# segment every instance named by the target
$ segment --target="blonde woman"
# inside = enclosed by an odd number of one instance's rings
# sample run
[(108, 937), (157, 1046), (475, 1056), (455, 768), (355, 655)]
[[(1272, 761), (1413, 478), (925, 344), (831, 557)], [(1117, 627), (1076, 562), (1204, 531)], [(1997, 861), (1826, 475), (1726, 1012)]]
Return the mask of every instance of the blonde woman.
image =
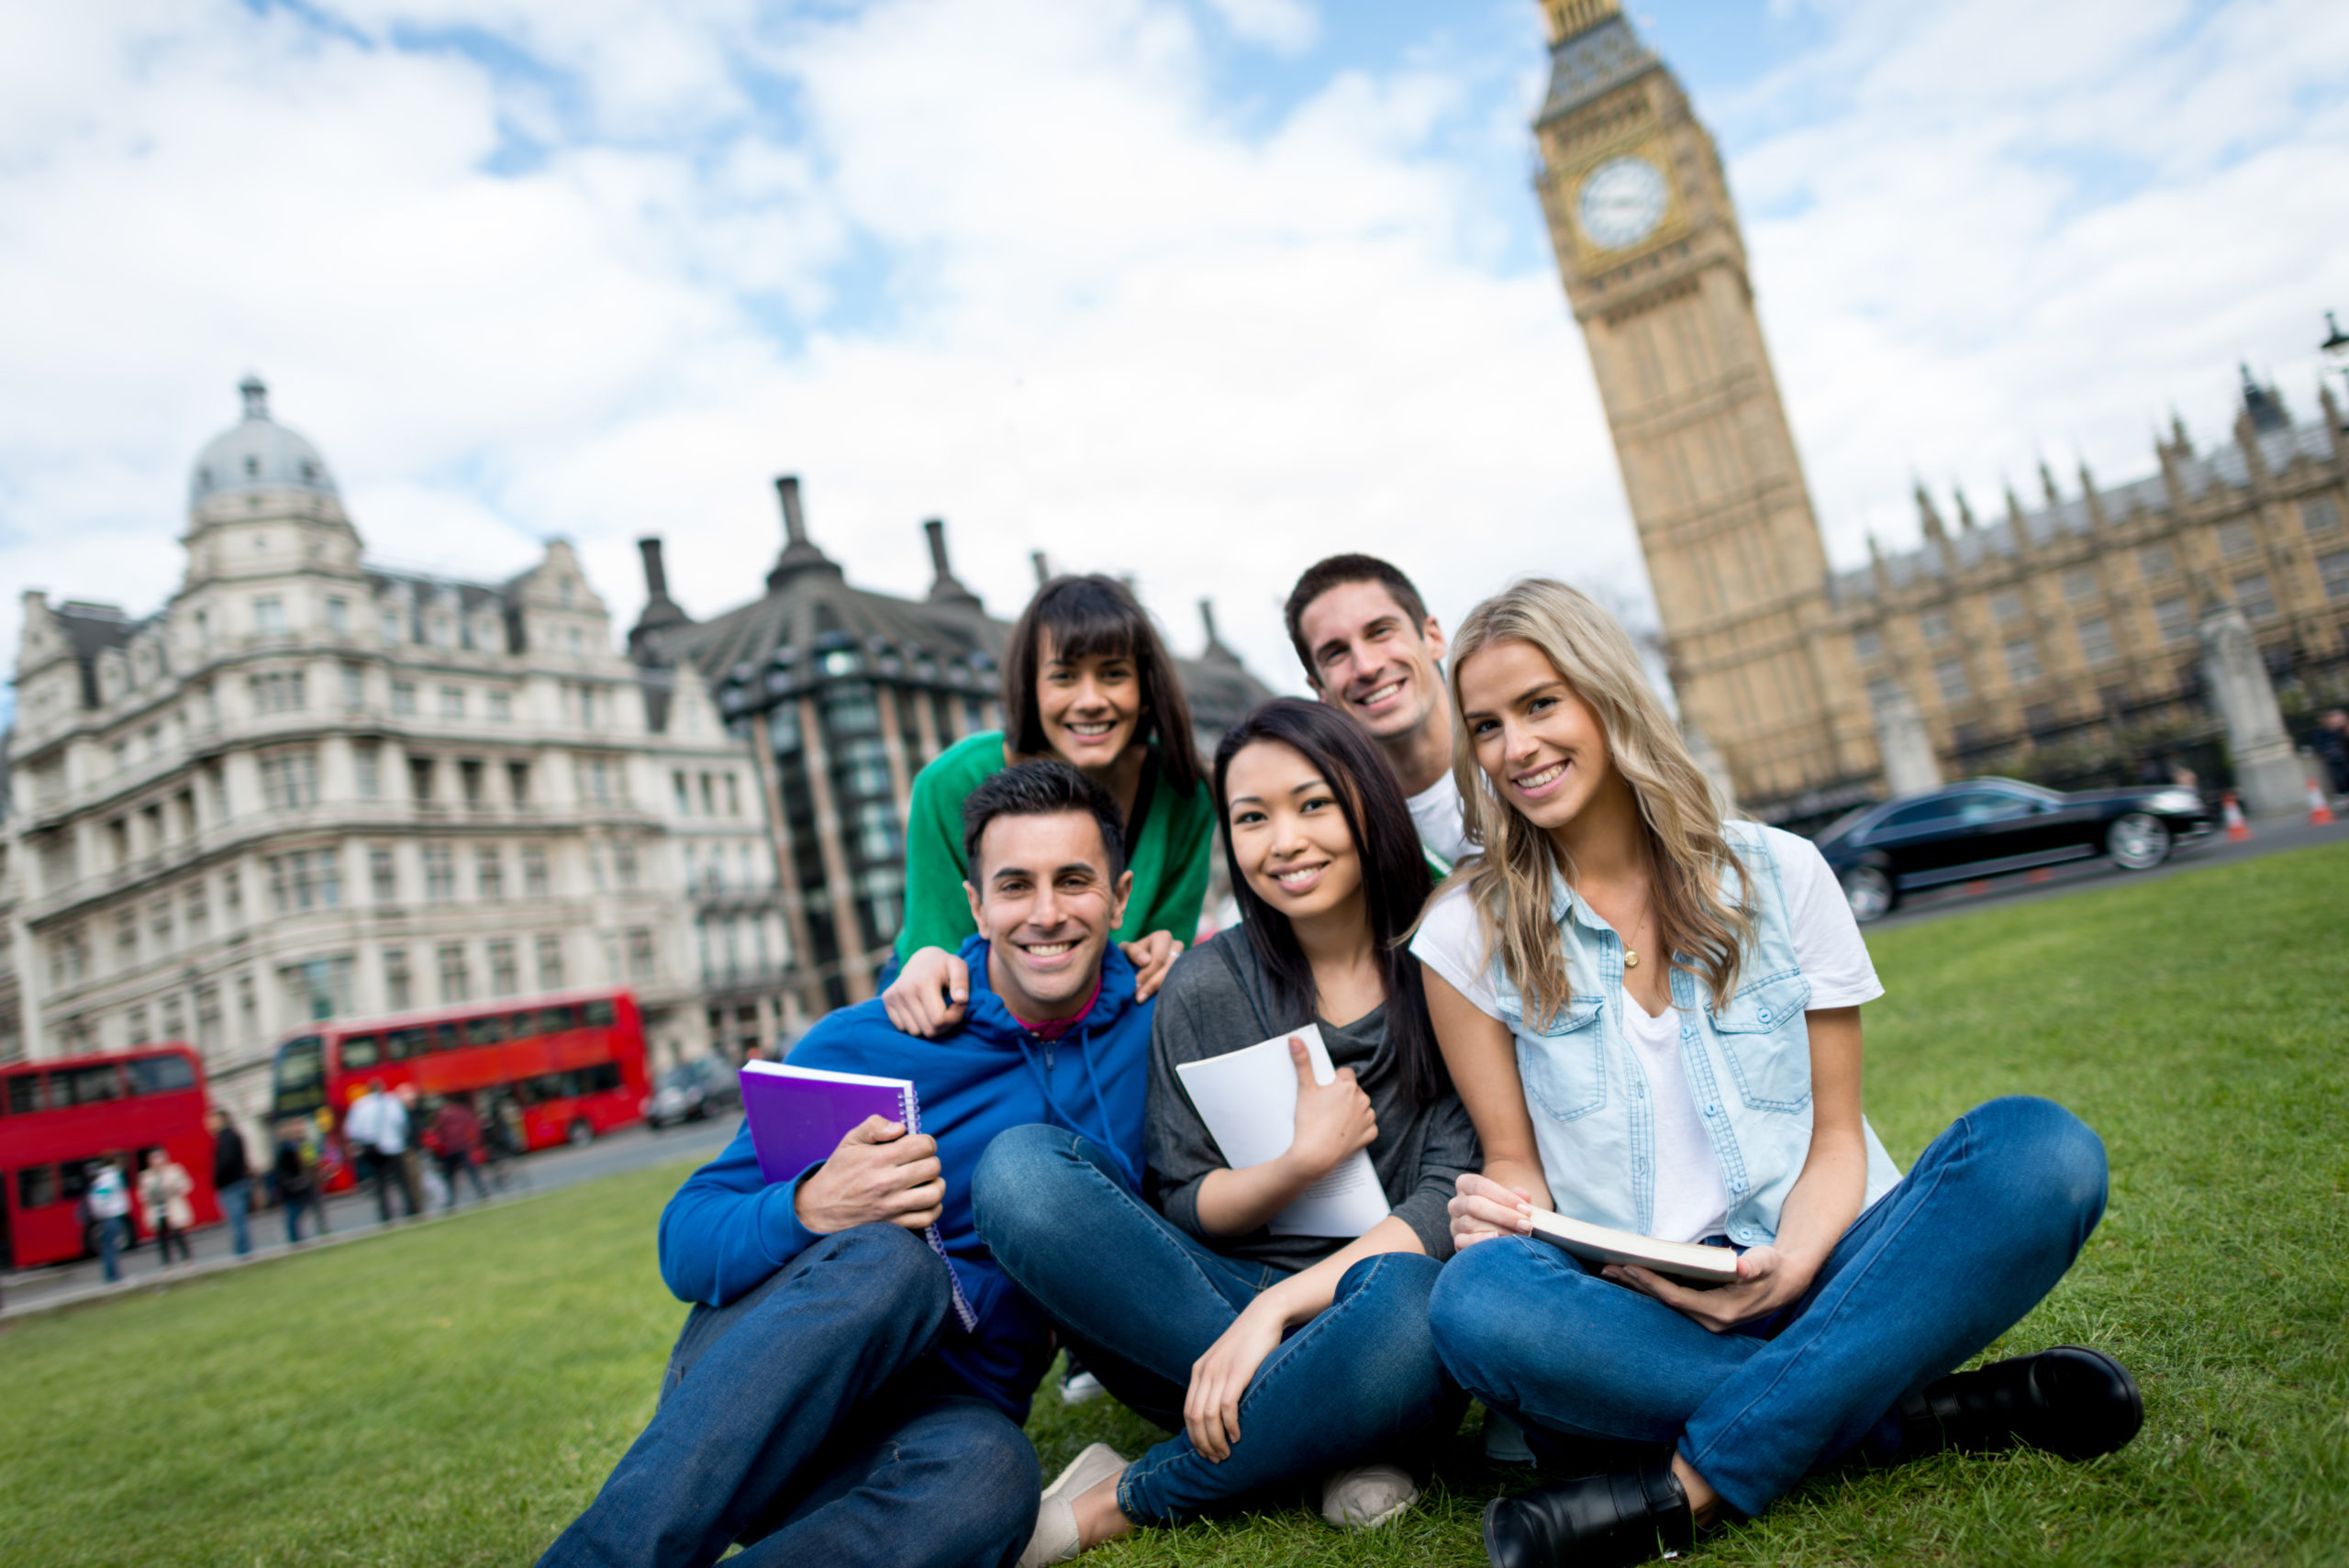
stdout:
[[(1987, 1451), (2025, 1441), (2076, 1459), (2112, 1451), (2135, 1434), (2143, 1410), (2129, 1373), (2101, 1352), (2068, 1347), (1948, 1376), (2030, 1310), (2062, 1276), (2102, 1213), (2108, 1179), (2101, 1140), (2066, 1110), (2043, 1099), (1998, 1098), (1963, 1116), (1901, 1176), (1861, 1112), (1862, 1004), (1883, 993), (1843, 899), (1814, 847), (1779, 830), (1723, 819), (1619, 624), (1578, 591), (1534, 579), (1477, 606), (1453, 643), (1457, 779), (1480, 852), (1437, 894), (1413, 940), (1440, 1047), (1486, 1154), (1449, 1206), (1456, 1248), (1430, 1303), (1438, 1352), (1460, 1384), (1524, 1422), (1538, 1451), (1554, 1462), (1601, 1444), (1620, 1468), (1490, 1504), (1483, 1535), (1495, 1565), (1634, 1563), (1679, 1548), (1720, 1521), (1758, 1513), (1819, 1463), (1850, 1454), (1884, 1462), (1950, 1446)], [(1531, 1236), (1531, 1207), (1661, 1239), (1720, 1245), (1737, 1254), (1735, 1282), (1698, 1290), (1635, 1266), (1593, 1270)]]

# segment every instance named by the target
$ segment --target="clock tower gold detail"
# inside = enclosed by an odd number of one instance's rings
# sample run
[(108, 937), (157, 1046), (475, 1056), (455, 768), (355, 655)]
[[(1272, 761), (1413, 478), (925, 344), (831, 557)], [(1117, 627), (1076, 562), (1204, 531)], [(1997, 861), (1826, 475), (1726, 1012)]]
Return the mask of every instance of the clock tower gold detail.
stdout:
[(1832, 622), (1825, 552), (1754, 309), (1745, 252), (1716, 150), (1675, 80), (1610, 0), (1542, 0), (1552, 36), (1552, 82), (1534, 124), (1542, 166), (1536, 181), (1571, 306), (1585, 336), (1656, 600), (1681, 712), (1724, 754), (1742, 801), (1757, 809), (1850, 794), (1877, 775), (1873, 718), (1848, 635)]

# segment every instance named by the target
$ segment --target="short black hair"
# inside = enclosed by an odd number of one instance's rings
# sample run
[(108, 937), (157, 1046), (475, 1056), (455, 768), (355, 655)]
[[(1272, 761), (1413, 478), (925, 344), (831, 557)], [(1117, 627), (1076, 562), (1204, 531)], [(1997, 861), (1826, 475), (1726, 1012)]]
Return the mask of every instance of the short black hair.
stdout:
[(963, 806), (964, 858), (975, 884), (980, 843), (985, 828), (997, 818), (1078, 813), (1090, 815), (1098, 826), (1108, 860), (1108, 875), (1113, 884), (1123, 874), (1126, 865), (1120, 807), (1106, 788), (1069, 763), (1055, 758), (1021, 762), (988, 776), (965, 797)]
[(1195, 743), (1187, 697), (1175, 665), (1150, 617), (1124, 584), (1104, 574), (1055, 576), (1041, 587), (1015, 624), (1007, 643), (1002, 670), (1006, 737), (1013, 752), (1033, 756), (1047, 752), (1037, 683), (1045, 662), (1045, 640), (1049, 636), (1052, 657), (1069, 662), (1091, 655), (1119, 655), (1131, 660), (1137, 669), (1142, 708), (1135, 737), (1144, 743), (1154, 743), (1168, 783), (1178, 795), (1189, 795), (1204, 783), (1207, 770)]
[(1286, 625), (1297, 654), (1317, 691), (1319, 687), (1319, 676), (1301, 628), (1302, 615), (1313, 601), (1333, 588), (1357, 583), (1374, 583), (1386, 589), (1410, 619), (1415, 632), (1423, 628), (1429, 615), (1423, 599), (1410, 580), (1398, 569), (1382, 559), (1360, 553), (1342, 553), (1323, 559), (1308, 569), (1299, 578), (1284, 606)]

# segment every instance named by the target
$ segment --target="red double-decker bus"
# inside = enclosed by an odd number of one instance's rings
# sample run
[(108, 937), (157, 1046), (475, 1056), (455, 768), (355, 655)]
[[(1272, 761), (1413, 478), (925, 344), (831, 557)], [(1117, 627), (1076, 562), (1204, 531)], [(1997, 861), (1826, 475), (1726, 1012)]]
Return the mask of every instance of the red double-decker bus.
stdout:
[[(355, 1092), (378, 1080), (388, 1089), (411, 1083), (419, 1094), (419, 1131), (442, 1096), (469, 1091), (485, 1124), (495, 1119), (525, 1151), (564, 1142), (584, 1143), (614, 1128), (640, 1119), (648, 1087), (641, 1019), (631, 993), (603, 991), (514, 999), (363, 1020), (323, 1022), (277, 1047), (271, 1107), (273, 1120), (331, 1108), (337, 1130)], [(349, 1187), (352, 1178), (347, 1159), (331, 1180), (336, 1188)]]
[(94, 1231), (80, 1208), (93, 1165), (108, 1152), (126, 1156), (128, 1183), (134, 1195), (133, 1222), (140, 1235), (151, 1233), (151, 1219), (135, 1200), (138, 1176), (150, 1151), (161, 1148), (186, 1170), (194, 1184), (190, 1200), (199, 1227), (222, 1218), (211, 1180), (211, 1137), (203, 1124), (207, 1100), (200, 1060), (187, 1046), (166, 1044), (133, 1050), (0, 1067), (0, 1256), (11, 1267), (25, 1268), (82, 1257), (95, 1249)]

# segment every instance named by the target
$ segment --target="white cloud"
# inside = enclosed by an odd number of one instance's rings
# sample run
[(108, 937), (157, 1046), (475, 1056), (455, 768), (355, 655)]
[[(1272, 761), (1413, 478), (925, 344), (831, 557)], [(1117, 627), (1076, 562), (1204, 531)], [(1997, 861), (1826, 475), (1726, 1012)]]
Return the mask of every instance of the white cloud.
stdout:
[(1300, 0), (1208, 0), (1209, 4), (1236, 36), (1287, 54), (1300, 53), (1311, 47), (1319, 30), (1319, 19), (1312, 6)]
[[(1183, 646), (1197, 645), (1190, 601), (1214, 594), (1226, 637), (1276, 684), (1297, 680), (1275, 611), (1295, 571), (1330, 549), (1373, 549), (1405, 564), (1448, 618), (1515, 573), (1549, 571), (1642, 591), (1605, 425), (1516, 160), (1527, 101), (1495, 102), (1539, 61), (1464, 62), (1439, 50), (1330, 66), (1319, 89), (1268, 120), (1229, 101), (1204, 26), (1289, 53), (1333, 41), (1310, 6), (1219, 0), (1212, 19), (1175, 0), (894, 0), (775, 15), (740, 0), (684, 7), (541, 0), (347, 0), (338, 31), (287, 11), (147, 4), (0, 8), (0, 572), (11, 584), (152, 608), (175, 584), (185, 465), (235, 409), (231, 384), (250, 365), (271, 377), (279, 415), (321, 444), (373, 548), (486, 576), (512, 571), (546, 534), (572, 535), (623, 620), (640, 600), (630, 539), (662, 532), (680, 597), (705, 613), (754, 595), (777, 543), (771, 475), (801, 473), (817, 536), (863, 583), (917, 592), (928, 580), (918, 519), (946, 516), (960, 573), (1006, 614), (1026, 596), (1029, 556), (1135, 573)], [(1771, 128), (1731, 146), (1765, 323), (1833, 550), (1854, 560), (1865, 522), (1904, 534), (1910, 468), (1992, 503), (1998, 477), (2080, 447), (2108, 477), (2143, 471), (2148, 425), (2175, 399), (2205, 438), (2221, 432), (2237, 353), (2276, 370), (2304, 409), (2317, 313), (2349, 299), (2349, 252), (2325, 196), (2343, 184), (2349, 12), (2321, 0), (1938, 7), (1821, 0), (1822, 44), (1719, 111)]]

